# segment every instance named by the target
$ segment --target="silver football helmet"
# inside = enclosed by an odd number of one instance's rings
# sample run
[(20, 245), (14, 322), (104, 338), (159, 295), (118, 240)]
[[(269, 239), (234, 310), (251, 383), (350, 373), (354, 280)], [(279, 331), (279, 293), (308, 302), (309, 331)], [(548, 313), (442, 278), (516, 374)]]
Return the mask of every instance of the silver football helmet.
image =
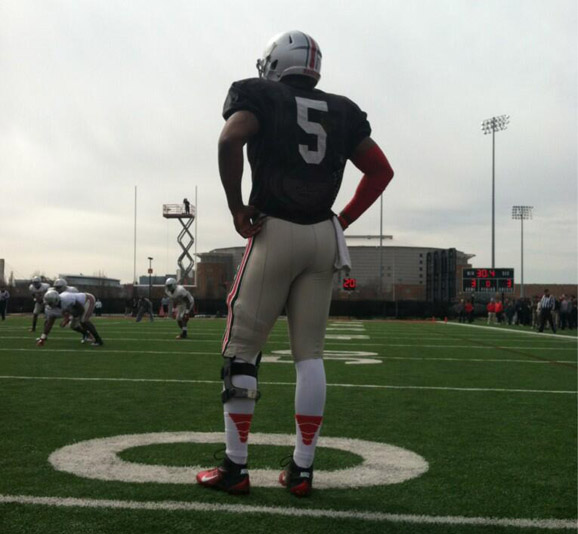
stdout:
[(38, 276), (34, 276), (32, 279), (32, 285), (37, 289), (41, 287), (41, 278)]
[(55, 289), (51, 288), (45, 294), (43, 298), (45, 304), (46, 304), (51, 307), (55, 307), (56, 306), (60, 303), (60, 295)]
[(316, 83), (320, 80), (320, 75), (322, 54), (318, 45), (312, 37), (300, 31), (291, 31), (274, 36), (268, 44), (261, 59), (256, 60), (259, 77), (274, 81), (278, 81), (285, 76), (292, 75), (303, 75), (314, 79)]
[(168, 278), (165, 282), (165, 286), (167, 290), (171, 292), (171, 293), (174, 292), (177, 286), (177, 282), (176, 279), (172, 278)]
[(67, 282), (64, 278), (59, 278), (54, 281), (53, 287), (59, 294), (63, 292), (67, 289)]

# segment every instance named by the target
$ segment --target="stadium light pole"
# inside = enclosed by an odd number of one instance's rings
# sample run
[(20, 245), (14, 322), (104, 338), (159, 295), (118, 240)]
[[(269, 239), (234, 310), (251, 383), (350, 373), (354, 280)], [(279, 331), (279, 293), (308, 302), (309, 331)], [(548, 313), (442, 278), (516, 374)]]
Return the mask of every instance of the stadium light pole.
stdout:
[(148, 271), (149, 277), (149, 290), (148, 295), (149, 299), (151, 299), (152, 291), (152, 281), (151, 279), (153, 271), (152, 266), (152, 260), (155, 258), (151, 257), (148, 257), (149, 263), (149, 267)]
[(520, 297), (522, 298), (525, 296), (524, 291), (524, 235), (523, 224), (524, 220), (532, 219), (533, 215), (533, 206), (512, 206), (512, 219), (521, 221), (521, 286)]
[(510, 115), (500, 115), (487, 119), (482, 122), (481, 128), (485, 136), (486, 135), (492, 133), (492, 240), (491, 263), (491, 267), (495, 268), (495, 133), (506, 129), (510, 120)]

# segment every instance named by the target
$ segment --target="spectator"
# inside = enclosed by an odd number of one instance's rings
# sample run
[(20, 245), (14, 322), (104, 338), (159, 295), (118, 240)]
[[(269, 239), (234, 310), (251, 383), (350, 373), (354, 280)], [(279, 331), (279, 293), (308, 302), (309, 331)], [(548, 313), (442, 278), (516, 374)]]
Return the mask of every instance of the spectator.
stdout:
[(125, 300), (125, 317), (130, 316), (132, 312), (132, 299), (129, 299)]
[(474, 307), (473, 303), (469, 300), (465, 303), (464, 308), (467, 319), (469, 324), (473, 323), (474, 317)]
[(4, 321), (6, 316), (8, 301), (10, 297), (10, 294), (7, 289), (3, 286), (1, 286), (0, 289), (0, 314), (2, 321)]
[(558, 325), (561, 330), (565, 330), (570, 324), (569, 319), (569, 307), (571, 304), (570, 299), (563, 294), (560, 298), (559, 313), (559, 323)]
[(97, 298), (95, 302), (95, 314), (98, 318), (99, 317), (102, 315), (102, 309), (103, 305), (101, 301)]
[(502, 324), (502, 323), (504, 319), (504, 308), (503, 304), (501, 300), (497, 300), (495, 304), (495, 308), (496, 318), (498, 324)]
[(555, 297), (551, 296), (554, 300), (554, 306), (552, 310), (553, 323), (557, 329), (559, 328), (560, 320), (560, 300)]
[(555, 298), (551, 296), (548, 289), (545, 289), (542, 297), (539, 303), (539, 316), (540, 320), (539, 325), (539, 332), (543, 332), (546, 321), (549, 323), (553, 333), (556, 333), (556, 328), (553, 317), (553, 312), (555, 305)]
[(578, 310), (576, 300), (576, 296), (572, 295), (569, 300), (568, 309), (568, 322), (570, 330), (574, 330), (576, 328), (578, 321)]
[(459, 323), (465, 323), (466, 321), (466, 317), (465, 304), (464, 299), (463, 300), (462, 298), (456, 306), (456, 310), (458, 317)]
[(513, 301), (509, 299), (506, 299), (505, 312), (505, 317), (508, 325), (512, 325), (514, 320), (515, 309), (516, 309)]
[(161, 300), (161, 306), (163, 314), (164, 319), (168, 318), (169, 314), (169, 305), (170, 301), (169, 297), (165, 295)]
[(488, 325), (493, 324), (496, 322), (496, 308), (495, 299), (492, 298), (489, 303), (488, 303), (486, 308), (488, 313), (487, 319), (487, 323)]
[(532, 328), (539, 329), (540, 321), (540, 308), (541, 306), (540, 301), (540, 297), (535, 296), (531, 305), (532, 323)]

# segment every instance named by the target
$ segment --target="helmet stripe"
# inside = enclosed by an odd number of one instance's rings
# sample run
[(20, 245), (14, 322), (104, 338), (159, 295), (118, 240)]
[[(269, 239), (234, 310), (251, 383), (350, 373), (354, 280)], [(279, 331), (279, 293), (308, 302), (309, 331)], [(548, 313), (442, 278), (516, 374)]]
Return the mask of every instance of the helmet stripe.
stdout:
[(300, 32), (303, 37), (304, 37), (306, 44), (306, 52), (305, 63), (305, 67), (308, 68), (310, 61), (311, 47), (311, 43), (312, 39), (306, 34), (304, 32)]
[(310, 52), (309, 65), (308, 65), (310, 69), (315, 69), (315, 66), (317, 58), (318, 48), (317, 44), (314, 39), (311, 38), (311, 48)]

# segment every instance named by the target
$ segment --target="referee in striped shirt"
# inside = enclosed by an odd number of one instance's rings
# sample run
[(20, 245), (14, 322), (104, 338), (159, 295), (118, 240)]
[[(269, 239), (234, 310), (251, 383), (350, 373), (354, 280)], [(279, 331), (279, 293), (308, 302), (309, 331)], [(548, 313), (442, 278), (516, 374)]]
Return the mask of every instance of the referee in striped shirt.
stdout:
[(540, 321), (539, 332), (543, 332), (546, 321), (548, 321), (553, 333), (556, 333), (556, 330), (554, 322), (552, 313), (554, 309), (555, 303), (555, 298), (549, 294), (549, 290), (545, 289), (542, 297), (540, 301)]

